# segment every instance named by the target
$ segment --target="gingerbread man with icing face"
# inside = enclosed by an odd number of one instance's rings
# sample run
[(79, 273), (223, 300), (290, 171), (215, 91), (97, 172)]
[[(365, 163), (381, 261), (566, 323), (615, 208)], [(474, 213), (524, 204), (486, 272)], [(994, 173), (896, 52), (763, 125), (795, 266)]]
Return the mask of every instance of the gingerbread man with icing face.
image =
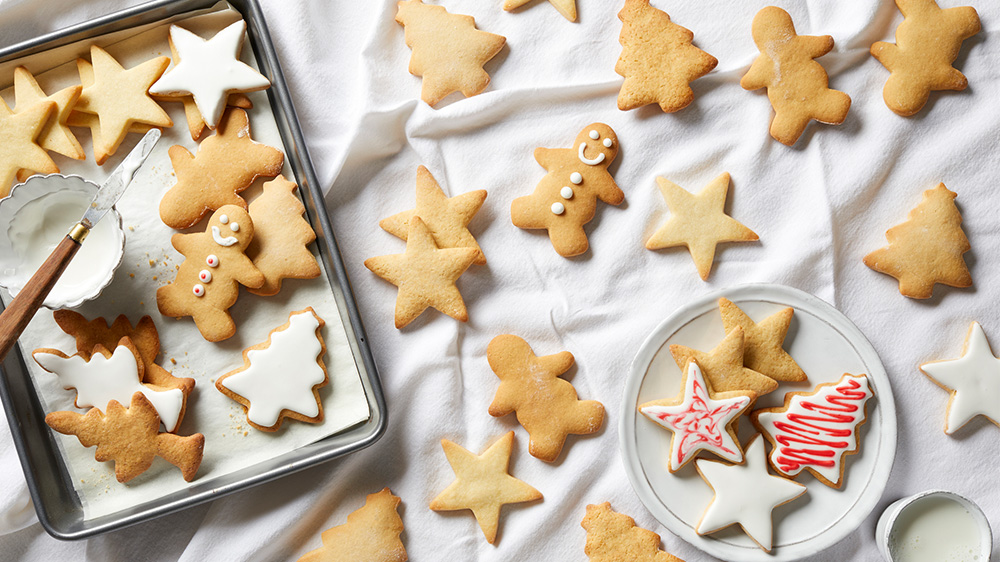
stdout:
[(171, 243), (186, 259), (180, 266), (175, 281), (157, 290), (157, 305), (162, 314), (172, 317), (191, 316), (205, 339), (214, 342), (223, 340), (235, 334), (237, 328), (227, 310), (237, 301), (240, 283), (249, 288), (257, 288), (263, 285), (265, 277), (244, 253), (254, 234), (253, 224), (247, 211), (236, 205), (224, 205), (213, 214), (204, 233), (176, 234), (171, 238)]
[(617, 136), (608, 124), (594, 123), (583, 128), (570, 149), (537, 148), (534, 154), (536, 161), (549, 172), (538, 184), (533, 194), (515, 199), (511, 207), (511, 217), (514, 225), (524, 229), (546, 229), (556, 251), (566, 258), (587, 252), (589, 242), (583, 226), (594, 217), (598, 199), (608, 204), (619, 205), (624, 199), (624, 194), (608, 171), (608, 167), (617, 155), (619, 149)]

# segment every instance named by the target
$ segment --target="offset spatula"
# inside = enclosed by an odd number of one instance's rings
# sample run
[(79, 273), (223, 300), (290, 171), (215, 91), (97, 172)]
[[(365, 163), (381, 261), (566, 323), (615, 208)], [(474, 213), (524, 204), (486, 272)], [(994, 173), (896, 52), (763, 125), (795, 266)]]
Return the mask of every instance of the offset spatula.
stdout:
[(160, 137), (160, 129), (151, 129), (101, 186), (80, 222), (71, 229), (0, 316), (0, 361), (6, 356), (73, 258), (92, 229), (118, 201)]

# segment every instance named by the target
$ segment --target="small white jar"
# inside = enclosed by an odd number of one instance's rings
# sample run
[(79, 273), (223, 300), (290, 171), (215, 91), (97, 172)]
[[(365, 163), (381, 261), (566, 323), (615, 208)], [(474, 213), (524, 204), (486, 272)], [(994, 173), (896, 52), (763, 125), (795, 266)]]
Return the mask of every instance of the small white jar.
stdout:
[[(78, 176), (53, 174), (44, 176), (32, 176), (25, 183), (15, 186), (9, 195), (0, 201), (0, 284), (15, 297), (56, 246), (81, 219), (99, 189), (98, 185)], [(121, 264), (124, 253), (125, 237), (120, 214), (113, 208), (91, 231), (81, 247), (44, 302), (44, 306), (51, 309), (72, 308), (98, 296), (112, 280), (116, 269)]]
[(886, 508), (877, 523), (876, 537), (881, 555), (888, 562), (989, 562), (992, 548), (992, 533), (989, 522), (982, 510), (973, 502), (957, 494), (941, 490), (929, 490), (897, 501)]

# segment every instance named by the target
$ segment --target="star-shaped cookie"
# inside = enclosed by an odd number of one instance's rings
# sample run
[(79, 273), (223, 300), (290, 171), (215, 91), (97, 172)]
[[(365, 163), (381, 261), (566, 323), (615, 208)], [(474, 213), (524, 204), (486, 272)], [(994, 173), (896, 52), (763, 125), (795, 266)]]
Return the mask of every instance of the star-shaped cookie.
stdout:
[(982, 415), (995, 424), (1000, 425), (1000, 360), (994, 356), (984, 330), (978, 322), (972, 322), (969, 328), (961, 358), (931, 362), (920, 365), (920, 370), (934, 382), (950, 392), (945, 428), (945, 434), (952, 434), (978, 415)]
[(14, 76), (15, 112), (21, 112), (41, 102), (53, 102), (56, 108), (40, 132), (37, 139), (38, 143), (43, 149), (55, 152), (74, 159), (81, 160), (85, 158), (85, 154), (78, 140), (69, 128), (67, 123), (82, 90), (82, 86), (78, 85), (65, 88), (51, 95), (46, 95), (28, 69), (22, 66), (15, 69)]
[(708, 353), (673, 343), (669, 348), (677, 366), (684, 370), (690, 360), (696, 361), (704, 373), (714, 392), (725, 392), (741, 390), (753, 391), (759, 397), (771, 392), (777, 388), (777, 383), (769, 377), (744, 366), (744, 333), (742, 328), (737, 326), (728, 332), (725, 337), (712, 351)]
[(711, 452), (726, 460), (736, 463), (743, 463), (743, 452), (739, 445), (734, 424), (738, 418), (755, 400), (756, 394), (751, 391), (714, 392), (705, 379), (697, 362), (691, 360), (684, 371), (680, 394), (674, 398), (651, 401), (638, 406), (641, 413), (672, 433), (668, 464), (668, 471), (675, 472), (692, 460), (702, 451)]
[(661, 177), (655, 178), (672, 216), (653, 235), (646, 243), (646, 248), (652, 250), (681, 246), (687, 247), (703, 280), (707, 279), (712, 268), (717, 245), (724, 242), (755, 241), (759, 239), (757, 234), (725, 213), (725, 206), (730, 180), (729, 173), (723, 173), (708, 184), (696, 195)]
[(714, 497), (697, 525), (696, 532), (702, 535), (717, 531), (737, 523), (763, 550), (770, 552), (773, 545), (773, 531), (772, 512), (774, 508), (794, 500), (806, 492), (804, 485), (769, 473), (765, 456), (764, 440), (756, 434), (747, 445), (745, 451), (746, 462), (742, 465), (729, 465), (721, 462), (702, 459), (696, 461), (697, 470), (714, 492)]
[[(558, 12), (571, 22), (575, 22), (577, 18), (577, 13), (576, 0), (548, 0), (552, 6), (556, 8)], [(505, 0), (503, 7), (504, 11), (513, 11), (533, 0)]]
[(148, 90), (155, 95), (176, 95), (191, 94), (208, 127), (214, 129), (221, 119), (229, 94), (239, 92), (249, 92), (267, 88), (271, 85), (268, 79), (239, 59), (245, 35), (246, 23), (241, 19), (220, 31), (210, 39), (206, 40), (178, 25), (171, 25), (169, 33), (171, 45), (176, 51), (178, 60), (173, 68), (157, 80)]
[[(127, 70), (102, 48), (92, 45), (91, 50), (91, 63), (78, 58), (83, 88), (74, 111), (98, 115), (99, 126), (91, 127), (96, 163), (101, 166), (114, 153), (134, 123), (146, 124), (156, 127), (171, 127), (173, 123), (169, 116), (148, 94), (148, 89), (162, 74), (170, 62), (168, 57), (157, 57)], [(92, 81), (88, 81), (89, 68), (92, 73)]]
[(793, 382), (802, 382), (807, 380), (807, 376), (795, 361), (782, 347), (794, 312), (791, 307), (785, 308), (756, 323), (733, 302), (723, 297), (718, 301), (724, 329), (727, 333), (736, 327), (742, 327), (744, 334), (744, 365), (776, 381)]
[(486, 258), (467, 226), (481, 207), (487, 196), (486, 190), (475, 190), (448, 198), (426, 167), (420, 166), (417, 173), (416, 188), (416, 205), (414, 209), (393, 215), (380, 221), (379, 226), (391, 234), (406, 241), (410, 219), (415, 215), (420, 217), (430, 231), (438, 248), (450, 248), (465, 247), (474, 248), (477, 252), (475, 264), (486, 265)]
[(429, 229), (419, 217), (414, 216), (409, 222), (405, 253), (368, 258), (363, 264), (375, 274), (399, 287), (395, 311), (395, 328), (403, 328), (430, 306), (462, 322), (468, 321), (468, 313), (461, 295), (454, 283), (476, 259), (477, 250), (470, 248), (456, 248), (438, 249)]
[(0, 171), (0, 197), (6, 197), (9, 193), (15, 178), (22, 169), (44, 174), (57, 173), (59, 169), (46, 152), (35, 142), (55, 108), (55, 104), (51, 102), (42, 102), (15, 114), (1, 98), (0, 100)]
[(505, 504), (526, 502), (541, 499), (542, 494), (526, 483), (508, 474), (509, 459), (515, 434), (511, 431), (492, 444), (482, 454), (477, 455), (446, 439), (442, 439), (441, 444), (456, 477), (449, 486), (430, 502), (430, 509), (437, 511), (450, 511), (468, 509), (473, 512), (489, 544), (495, 543), (501, 507)]

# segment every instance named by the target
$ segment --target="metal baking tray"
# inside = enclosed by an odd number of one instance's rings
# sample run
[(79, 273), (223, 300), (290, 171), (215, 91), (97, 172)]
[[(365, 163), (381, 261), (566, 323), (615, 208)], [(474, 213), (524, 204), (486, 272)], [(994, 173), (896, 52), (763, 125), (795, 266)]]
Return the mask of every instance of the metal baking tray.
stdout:
[[(249, 41), (262, 72), (273, 84), (266, 92), (286, 151), (286, 158), (300, 186), (309, 219), (317, 235), (317, 246), (342, 318), (372, 415), (367, 421), (281, 456), (202, 483), (196, 480), (183, 490), (115, 513), (84, 521), (82, 508), (54, 439), (44, 421), (45, 413), (33, 388), (20, 348), (15, 347), (0, 366), (0, 396), (38, 518), (47, 532), (58, 539), (76, 540), (119, 529), (177, 511), (279, 478), (369, 446), (382, 436), (387, 425), (386, 407), (376, 367), (324, 203), (323, 195), (315, 175), (298, 120), (257, 0), (229, 0), (229, 4), (241, 13), (246, 22)], [(0, 63), (94, 37), (159, 21), (176, 15), (213, 7), (218, 0), (156, 0), (1, 49)]]

